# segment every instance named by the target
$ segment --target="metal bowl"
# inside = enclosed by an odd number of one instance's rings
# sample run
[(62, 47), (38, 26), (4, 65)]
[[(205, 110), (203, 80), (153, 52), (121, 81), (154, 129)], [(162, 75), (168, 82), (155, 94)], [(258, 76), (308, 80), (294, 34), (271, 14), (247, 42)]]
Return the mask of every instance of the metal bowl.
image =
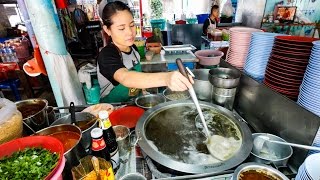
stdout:
[[(167, 100), (171, 101), (180, 100), (186, 100), (190, 98), (190, 95), (188, 91), (173, 91), (168, 88), (166, 88), (163, 92), (163, 94)], [(172, 95), (176, 95), (176, 97), (172, 97)]]
[(15, 102), (16, 105), (18, 110), (22, 113), (23, 118), (23, 122), (30, 128), (34, 131), (36, 131), (40, 130), (49, 126), (48, 116), (47, 113), (48, 101), (44, 99), (26, 99), (28, 100), (24, 100)]
[(210, 82), (214, 87), (225, 88), (229, 89), (237, 87), (237, 86), (239, 83), (240, 77), (241, 75), (239, 71), (235, 69), (225, 68), (214, 68), (209, 71), (209, 80)]
[(53, 134), (54, 133), (66, 131), (73, 132), (79, 134), (79, 140), (72, 148), (65, 152), (64, 153), (65, 158), (67, 159), (64, 170), (64, 176), (72, 178), (71, 175), (71, 168), (79, 164), (79, 160), (85, 156), (86, 156), (86, 154), (85, 150), (81, 144), (82, 143), (79, 143), (83, 136), (82, 135), (80, 128), (77, 127), (77, 126), (70, 124), (61, 124), (59, 125), (51, 126), (41, 130), (35, 133), (34, 135), (40, 135), (44, 136)]
[(135, 99), (135, 104), (139, 107), (146, 109), (149, 109), (161, 103), (167, 102), (166, 101), (166, 99), (163, 95), (159, 94), (147, 94), (149, 95), (144, 95), (140, 96)]
[[(259, 174), (262, 173), (269, 176), (268, 177), (272, 180), (273, 179), (289, 180), (286, 176), (279, 171), (269, 166), (262, 164), (256, 163), (252, 163), (253, 162), (249, 163), (245, 163), (236, 168), (236, 169), (232, 177), (232, 180), (236, 180), (240, 179), (240, 174), (244, 172), (252, 170)], [(272, 178), (273, 177), (275, 178)]]
[[(199, 102), (202, 109), (208, 109), (217, 112), (226, 117), (239, 129), (242, 139), (241, 145), (238, 151), (231, 157), (225, 161), (210, 161), (205, 157), (212, 157), (208, 151), (204, 142), (205, 138), (196, 128), (194, 117), (198, 114), (192, 100), (186, 100), (184, 101), (172, 101), (161, 104), (145, 112), (143, 116), (139, 120), (136, 126), (136, 132), (139, 145), (144, 152), (152, 159), (158, 163), (166, 167), (179, 172), (190, 173), (205, 173), (220, 172), (236, 166), (243, 162), (250, 154), (252, 147), (252, 138), (250, 130), (244, 122), (241, 122), (235, 118), (232, 112), (220, 106), (201, 101)], [(195, 156), (188, 158), (188, 153), (185, 155), (186, 148), (191, 147), (192, 145), (194, 148), (198, 147)], [(155, 138), (159, 138), (156, 142)], [(181, 157), (184, 159), (179, 159)]]
[(198, 99), (201, 100), (205, 101), (210, 102), (212, 98), (212, 85), (209, 81), (208, 76), (209, 78), (209, 69), (196, 69), (192, 71), (195, 76), (194, 81), (193, 87), (197, 96)]
[[(90, 127), (85, 130), (82, 131), (82, 134), (81, 143), (84, 148), (87, 149), (90, 147), (91, 143), (91, 137), (90, 133), (93, 128), (98, 127), (98, 121), (95, 121)], [(75, 114), (75, 118), (76, 122), (87, 121), (94, 120), (92, 119), (97, 119), (95, 116), (90, 113), (86, 112), (76, 112)], [(51, 124), (51, 126), (61, 124), (71, 124), (71, 116), (70, 114), (68, 115), (63, 117), (59, 119), (58, 119)]]
[[(269, 143), (271, 142), (266, 141), (264, 146), (268, 147), (267, 148), (267, 151), (272, 155), (267, 156), (262, 154), (261, 153), (252, 151), (251, 153), (251, 157), (250, 158), (254, 161), (259, 163), (270, 164), (272, 163), (273, 164), (280, 166), (285, 166), (292, 155), (293, 154), (293, 150), (291, 146), (278, 144), (274, 143)], [(256, 133), (252, 134), (252, 136), (253, 139), (258, 136), (261, 135), (269, 137), (271, 141), (272, 140), (286, 142), (285, 140), (277, 136), (271, 134), (263, 133)]]

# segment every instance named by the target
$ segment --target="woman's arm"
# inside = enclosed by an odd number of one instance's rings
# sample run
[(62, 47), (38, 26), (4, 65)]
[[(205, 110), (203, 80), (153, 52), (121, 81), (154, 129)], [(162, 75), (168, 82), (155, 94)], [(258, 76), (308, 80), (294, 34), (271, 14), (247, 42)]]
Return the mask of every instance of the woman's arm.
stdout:
[(155, 73), (144, 73), (132, 71), (129, 71), (125, 68), (121, 68), (116, 71), (114, 75), (114, 79), (123, 85), (130, 88), (140, 88), (138, 89), (146, 88), (159, 87), (164, 86), (168, 86), (171, 90), (176, 91), (182, 91), (186, 90), (193, 85), (180, 73), (176, 71), (171, 72)]

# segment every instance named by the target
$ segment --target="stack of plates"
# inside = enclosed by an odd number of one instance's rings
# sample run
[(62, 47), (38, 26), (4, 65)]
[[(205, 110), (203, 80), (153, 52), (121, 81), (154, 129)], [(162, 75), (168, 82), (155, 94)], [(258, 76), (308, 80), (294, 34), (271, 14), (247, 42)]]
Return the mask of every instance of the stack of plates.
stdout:
[(299, 88), (302, 82), (306, 68), (308, 64), (311, 51), (313, 44), (311, 43), (317, 39), (307, 37), (291, 36), (276, 36), (270, 57), (267, 66), (265, 74), (264, 84), (269, 87), (284, 95), (293, 100), (297, 100), (299, 93)]
[(274, 37), (279, 35), (281, 34), (262, 32), (256, 32), (252, 33), (249, 49), (244, 68), (245, 73), (253, 78), (258, 81), (261, 82), (264, 78), (266, 68), (272, 49), (274, 41)]
[(320, 83), (319, 79), (320, 75), (320, 41), (314, 41), (313, 44), (314, 44), (307, 68), (306, 72), (304, 76), (303, 81), (300, 88), (300, 92), (297, 103), (320, 117)]
[(249, 47), (251, 38), (251, 34), (254, 32), (261, 32), (261, 30), (252, 28), (242, 27), (233, 27), (235, 28), (230, 28), (230, 39), (228, 53), (226, 58), (227, 62), (241, 70), (243, 69)]
[[(313, 141), (312, 146), (319, 147), (320, 147), (320, 126)], [(308, 154), (308, 155), (316, 153), (320, 153), (320, 151), (312, 150), (310, 150)]]
[(320, 173), (319, 169), (320, 165), (320, 153), (316, 153), (318, 154), (313, 154), (307, 157), (303, 164), (299, 167), (298, 173), (296, 177), (294, 178), (297, 180), (319, 180), (320, 178)]

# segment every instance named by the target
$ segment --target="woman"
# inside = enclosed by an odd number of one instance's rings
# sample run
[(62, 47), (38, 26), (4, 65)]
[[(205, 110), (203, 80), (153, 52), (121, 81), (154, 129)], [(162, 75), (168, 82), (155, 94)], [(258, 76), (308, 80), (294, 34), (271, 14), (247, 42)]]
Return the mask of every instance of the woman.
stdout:
[(205, 20), (203, 27), (203, 36), (206, 36), (208, 31), (208, 29), (215, 29), (216, 27), (217, 22), (218, 24), (219, 18), (219, 6), (217, 5), (213, 5), (211, 8), (210, 14), (209, 18)]
[(181, 73), (177, 72), (153, 73), (141, 73), (140, 57), (134, 42), (136, 34), (136, 28), (134, 22), (133, 16), (128, 6), (118, 0), (107, 4), (104, 8), (102, 13), (103, 29), (110, 38), (110, 42), (100, 52), (98, 59), (98, 78), (101, 89), (101, 102), (124, 102), (137, 95), (140, 93), (140, 89), (156, 87), (167, 86), (174, 91), (184, 91), (193, 85)]

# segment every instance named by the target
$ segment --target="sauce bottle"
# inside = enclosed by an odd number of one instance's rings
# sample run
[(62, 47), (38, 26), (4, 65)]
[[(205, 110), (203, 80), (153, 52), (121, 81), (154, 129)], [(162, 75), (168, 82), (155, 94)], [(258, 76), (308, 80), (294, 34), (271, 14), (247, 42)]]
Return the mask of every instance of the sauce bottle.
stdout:
[(110, 155), (106, 147), (106, 144), (103, 137), (103, 133), (102, 129), (98, 128), (95, 128), (91, 130), (92, 143), (91, 146), (91, 154), (94, 156), (103, 158), (108, 161), (112, 160), (111, 159)]
[(100, 126), (100, 127), (103, 131), (103, 136), (106, 142), (108, 151), (109, 152), (111, 157), (111, 161), (113, 166), (114, 171), (115, 171), (119, 168), (120, 162), (118, 145), (116, 139), (116, 135), (112, 127), (112, 125), (110, 121), (108, 112), (104, 110), (99, 112)]

